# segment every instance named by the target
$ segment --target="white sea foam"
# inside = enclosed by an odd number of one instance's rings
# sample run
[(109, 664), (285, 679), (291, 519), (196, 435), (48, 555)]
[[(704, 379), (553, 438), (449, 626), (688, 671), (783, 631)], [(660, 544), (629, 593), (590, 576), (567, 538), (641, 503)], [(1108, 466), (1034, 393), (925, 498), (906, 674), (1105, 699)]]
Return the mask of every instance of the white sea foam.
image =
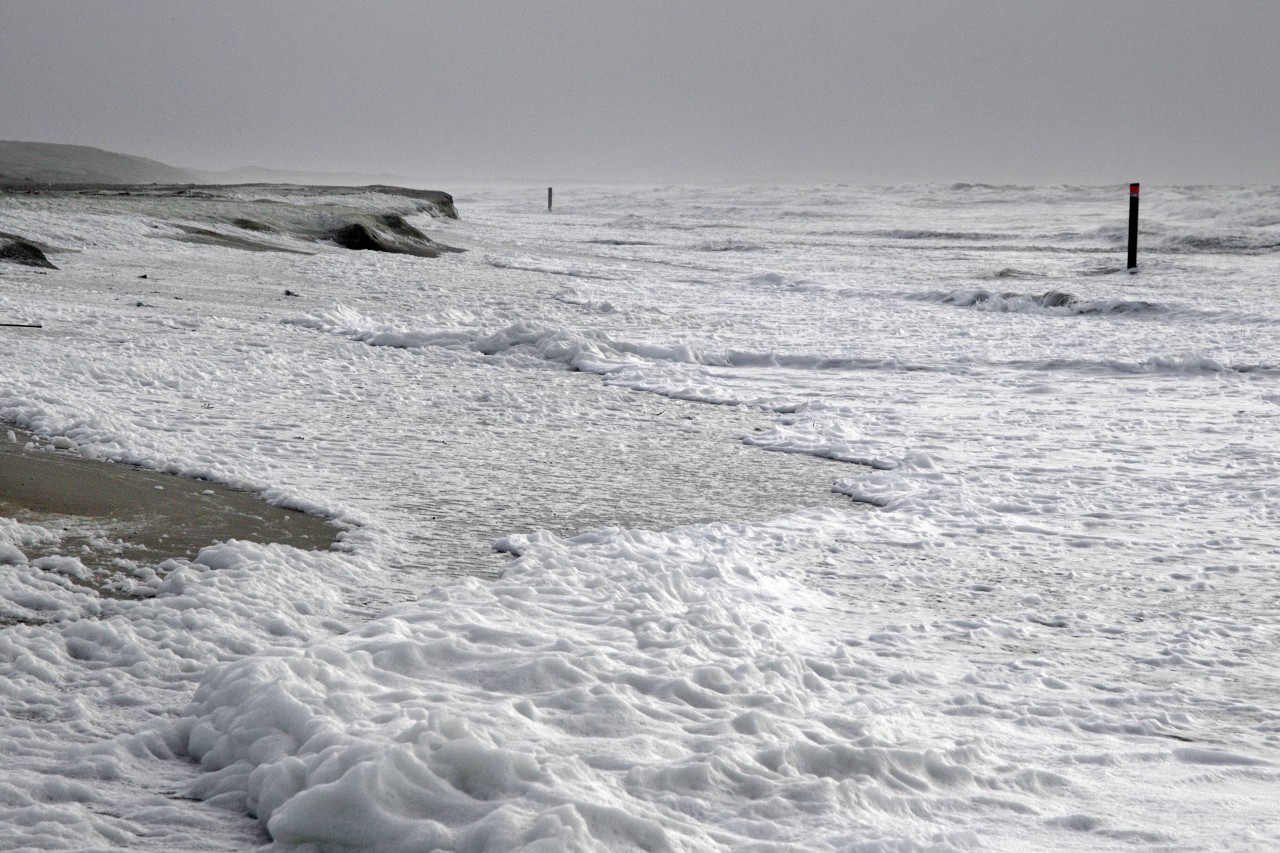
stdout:
[[(0, 421), (37, 433), (29, 452), (65, 452), (225, 482), (344, 522), (339, 547), (318, 553), (230, 540), (187, 560), (121, 561), (114, 576), (92, 580), (69, 532), (84, 520), (0, 518), (0, 831), (11, 849), (223, 849), (686, 850), (1265, 849), (1279, 845), (1280, 715), (1275, 699), (1278, 424), (1274, 191), (1145, 188), (1142, 267), (1117, 273), (1125, 207), (1122, 189), (959, 185), (894, 188), (573, 188), (553, 217), (511, 188), (459, 192), (462, 222), (432, 220), (379, 193), (335, 200), (374, 214), (392, 209), (472, 250), (432, 260), (359, 252), (275, 234), (286, 255), (180, 242), (178, 207), (139, 214), (132, 200), (5, 199), (5, 229), (59, 248), (57, 272), (0, 265), (0, 316), (43, 321), (43, 330), (0, 330)], [(764, 481), (726, 477), (762, 458), (812, 473), (815, 494), (857, 502), (746, 515)], [(718, 494), (733, 523), (682, 523), (681, 509)], [(613, 526), (611, 500), (643, 519), (656, 529)]]
[(870, 672), (843, 651), (796, 632), (790, 611), (825, 607), (793, 580), (768, 572), (758, 556), (760, 534), (728, 528), (661, 534), (609, 530), (564, 541), (545, 535), (513, 539), (503, 546), (524, 553), (498, 583), (465, 582), (441, 589), (330, 642), (281, 656), (249, 658), (206, 679), (182, 728), (207, 774), (196, 788), (205, 798), (235, 791), (283, 844), (313, 840), (383, 849), (535, 849), (540, 842), (565, 847), (683, 848), (800, 840), (810, 814), (839, 810), (844, 796), (857, 793), (847, 832), (862, 824), (872, 836), (930, 839), (937, 831), (913, 829), (933, 796), (963, 797), (1002, 787), (984, 747), (967, 742), (927, 749), (902, 748), (894, 725), (860, 695)]

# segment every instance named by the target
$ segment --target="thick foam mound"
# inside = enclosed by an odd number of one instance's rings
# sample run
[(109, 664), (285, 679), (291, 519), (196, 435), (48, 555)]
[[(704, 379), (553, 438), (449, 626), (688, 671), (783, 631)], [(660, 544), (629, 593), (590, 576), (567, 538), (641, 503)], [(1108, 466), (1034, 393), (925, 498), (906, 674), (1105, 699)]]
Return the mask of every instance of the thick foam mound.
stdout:
[(279, 844), (321, 849), (423, 850), (669, 850), (742, 849), (756, 842), (787, 846), (812, 834), (811, 815), (841, 813), (828, 841), (853, 833), (915, 847), (938, 835), (924, 823), (944, 803), (998, 791), (1018, 799), (1017, 787), (999, 779), (981, 745), (938, 738), (934, 749), (905, 748), (860, 694), (869, 673), (845, 654), (794, 628), (788, 611), (823, 609), (823, 598), (768, 569), (760, 557), (782, 530), (715, 527), (665, 533), (604, 531), (565, 540), (542, 533), (505, 542), (523, 555), (496, 584), (471, 581), (441, 588), (342, 637), (225, 666), (206, 679), (179, 731), (205, 773), (191, 793), (250, 809)]

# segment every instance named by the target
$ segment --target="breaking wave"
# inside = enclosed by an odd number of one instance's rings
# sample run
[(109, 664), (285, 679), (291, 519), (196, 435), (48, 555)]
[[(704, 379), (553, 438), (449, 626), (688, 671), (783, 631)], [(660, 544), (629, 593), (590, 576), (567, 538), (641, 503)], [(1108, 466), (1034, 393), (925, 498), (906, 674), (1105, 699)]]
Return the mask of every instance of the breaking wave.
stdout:
[[(996, 312), (1035, 312), (1070, 315), (1158, 314), (1169, 311), (1168, 305), (1142, 300), (1110, 299), (1086, 299), (1065, 291), (1053, 290), (1038, 294), (1028, 294), (1013, 292), (996, 292), (984, 289), (924, 293), (910, 297), (919, 300)], [(996, 277), (1014, 278), (1023, 274), (1017, 271), (1003, 270), (996, 273)]]
[(653, 241), (615, 238), (586, 239), (586, 243), (595, 245), (616, 246), (652, 246), (660, 244)]
[(1156, 355), (1140, 361), (1128, 361), (1116, 359), (1089, 360), (1075, 359), (1052, 359), (1035, 362), (1013, 362), (1009, 366), (1050, 371), (1071, 371), (1083, 373), (1119, 373), (1139, 375), (1178, 374), (1185, 375), (1257, 374), (1264, 375), (1280, 374), (1280, 364), (1230, 363), (1199, 352), (1183, 355)]
[(1174, 233), (1157, 238), (1154, 247), (1165, 251), (1184, 252), (1238, 254), (1263, 254), (1280, 251), (1280, 233), (1273, 229), (1250, 232), (1240, 231), (1225, 233)]
[(524, 320), (495, 329), (468, 318), (451, 318), (454, 322), (433, 324), (420, 321), (384, 323), (344, 306), (283, 321), (287, 324), (345, 337), (373, 346), (407, 349), (436, 349), (487, 357), (532, 359), (603, 377), (608, 383), (675, 399), (723, 405), (750, 405), (785, 413), (794, 410), (796, 403), (733, 389), (712, 374), (715, 369), (778, 368), (811, 371), (917, 371), (946, 370), (891, 358), (839, 356), (799, 353), (706, 350), (683, 344), (660, 344), (622, 340), (600, 331), (573, 331)]
[(598, 331), (573, 332), (526, 320), (516, 322), (494, 331), (471, 327), (421, 326), (414, 328), (379, 322), (350, 308), (340, 307), (284, 321), (289, 324), (340, 335), (374, 345), (407, 348), (462, 344), (483, 355), (498, 355), (520, 348), (532, 350), (544, 358), (587, 372), (606, 372), (605, 365), (614, 365), (637, 359), (714, 367), (775, 367), (820, 370), (923, 370), (924, 366), (904, 363), (895, 359), (740, 351), (707, 351), (684, 345), (649, 344), (620, 340)]
[[(908, 294), (908, 299), (995, 313), (1039, 314), (1045, 316), (1118, 316), (1140, 318), (1185, 320), (1204, 323), (1274, 324), (1274, 318), (1265, 314), (1246, 313), (1237, 311), (1209, 310), (1195, 306), (1120, 298), (1085, 298), (1066, 291), (1054, 290), (1041, 293), (997, 292), (982, 288)], [(1039, 277), (1035, 274), (1012, 270), (1002, 270), (994, 273), (993, 278), (1014, 279), (1022, 276)], [(1094, 271), (1098, 275), (1114, 272), (1123, 272), (1123, 268)]]
[(1202, 188), (1188, 187), (1178, 189), (1160, 200), (1149, 216), (1144, 217), (1140, 243), (1153, 249), (1176, 253), (1238, 254), (1265, 254), (1280, 251), (1280, 195), (1275, 188)]
[(729, 239), (717, 239), (700, 243), (692, 247), (694, 251), (705, 252), (754, 252), (765, 251), (766, 247), (758, 244), (742, 242)]
[(1043, 278), (1043, 274), (1011, 267), (1006, 267), (995, 271), (990, 274), (990, 278), (999, 280), (1008, 279), (1037, 278)]
[(990, 232), (946, 231), (923, 229), (891, 229), (869, 232), (870, 236), (892, 239), (909, 240), (942, 240), (987, 242), (1012, 239), (1014, 235)]

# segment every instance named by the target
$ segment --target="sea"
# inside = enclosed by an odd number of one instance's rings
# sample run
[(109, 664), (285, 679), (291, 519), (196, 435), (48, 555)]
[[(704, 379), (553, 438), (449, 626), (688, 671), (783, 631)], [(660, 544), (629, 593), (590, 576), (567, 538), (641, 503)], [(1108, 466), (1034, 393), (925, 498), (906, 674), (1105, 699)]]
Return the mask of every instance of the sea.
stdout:
[[(142, 192), (42, 192), (0, 196), (0, 230), (40, 245), (56, 270), (0, 263), (0, 323), (0, 344), (0, 442), (215, 481), (332, 521), (334, 546), (313, 551), (227, 538), (194, 556), (85, 565), (75, 543), (121, 544), (101, 520), (0, 521), (0, 850), (557, 851), (1168, 851), (1280, 849), (1280, 187), (1142, 186), (1138, 268), (1125, 269), (1129, 187), (1116, 186), (555, 186), (500, 184), (450, 187), (458, 216), (388, 186), (357, 191), (261, 186)], [(353, 216), (394, 246), (445, 245), (461, 253), (355, 251), (322, 236)]]

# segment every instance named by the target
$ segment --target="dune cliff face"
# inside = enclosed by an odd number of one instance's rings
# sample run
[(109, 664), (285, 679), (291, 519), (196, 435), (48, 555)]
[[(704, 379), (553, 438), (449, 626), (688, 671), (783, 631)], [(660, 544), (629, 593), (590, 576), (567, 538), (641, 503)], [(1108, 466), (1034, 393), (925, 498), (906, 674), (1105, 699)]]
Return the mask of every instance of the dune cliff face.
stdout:
[[(419, 229), (427, 219), (458, 219), (458, 214), (449, 193), (387, 186), (341, 187), (270, 184), (233, 185), (96, 184), (0, 186), (0, 214), (32, 205), (99, 216), (115, 221), (146, 220), (152, 237), (246, 251), (312, 254), (336, 247), (348, 250), (411, 255), (430, 258), (461, 250), (437, 241)], [(0, 232), (0, 262), (55, 268), (45, 256), (68, 248), (41, 244), (28, 234)]]
[[(433, 218), (458, 219), (452, 196), (444, 192), (385, 185), (333, 186), (322, 182), (339, 176), (316, 175), (322, 184), (311, 185), (289, 182), (263, 183), (211, 183), (210, 174), (176, 168), (153, 160), (82, 146), (0, 140), (0, 195), (16, 199), (32, 195), (75, 199), (83, 208), (124, 215), (142, 213), (170, 227), (172, 239), (251, 251), (310, 252), (305, 243), (329, 243), (351, 250), (407, 254), (430, 258), (458, 250), (433, 240), (409, 223), (404, 216), (424, 213)], [(58, 250), (26, 239), (23, 235), (0, 233), (0, 262), (55, 268), (43, 253)]]
[(145, 158), (110, 152), (86, 146), (14, 141), (0, 141), (0, 185), (57, 184), (176, 184), (200, 182), (195, 173)]

